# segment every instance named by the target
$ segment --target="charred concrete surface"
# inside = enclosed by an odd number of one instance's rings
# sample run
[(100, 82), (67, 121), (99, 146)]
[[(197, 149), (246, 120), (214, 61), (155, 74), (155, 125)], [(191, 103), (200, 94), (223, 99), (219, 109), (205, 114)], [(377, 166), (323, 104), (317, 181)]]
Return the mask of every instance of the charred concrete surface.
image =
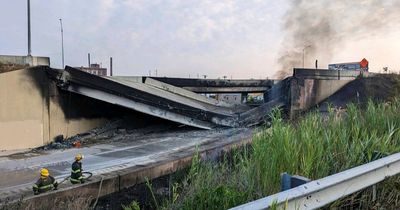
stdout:
[[(236, 129), (210, 130), (180, 130), (173, 132), (163, 132), (140, 136), (130, 135), (118, 135), (110, 139), (112, 143), (77, 149), (70, 149), (62, 151), (48, 151), (41, 154), (31, 153), (24, 154), (24, 157), (4, 157), (0, 159), (0, 170), (6, 173), (0, 179), (0, 190), (1, 204), (12, 208), (14, 202), (23, 196), (24, 200), (20, 204), (23, 209), (35, 209), (58, 208), (68, 198), (74, 197), (93, 198), (97, 196), (101, 184), (100, 196), (116, 192), (142, 182), (147, 178), (152, 179), (171, 173), (190, 164), (192, 156), (198, 150), (201, 155), (211, 158), (216, 158), (221, 151), (230, 150), (230, 148), (250, 142), (253, 134), (253, 129), (244, 128)], [(85, 154), (84, 165), (84, 170), (93, 172), (94, 176), (90, 182), (74, 186), (64, 183), (60, 186), (60, 190), (37, 196), (32, 196), (31, 186), (37, 177), (38, 172), (41, 167), (48, 167), (50, 171), (57, 179), (61, 180), (70, 174), (70, 168), (74, 155), (79, 152)]]
[(359, 77), (364, 77), (373, 76), (374, 74), (362, 71), (343, 71), (319, 69), (294, 69), (293, 76), (288, 80), (290, 88), (287, 93), (289, 96), (289, 100), (287, 101), (289, 109), (290, 117), (294, 118), (301, 113), (311, 108), (320, 103), (349, 83)]
[(139, 112), (119, 106), (70, 92), (63, 91), (57, 87), (53, 80), (49, 79), (46, 70), (50, 68), (46, 66), (39, 66), (25, 69), (21, 69), (8, 72), (0, 73), (0, 150), (10, 150), (34, 148), (52, 142), (54, 138), (61, 135), (66, 138), (102, 125), (116, 118), (132, 118), (136, 119), (136, 126), (141, 127), (158, 121), (162, 121), (162, 119), (143, 114)]
[(319, 104), (318, 105), (318, 109), (322, 112), (328, 111), (328, 106), (339, 108), (346, 108), (347, 104), (351, 103), (356, 104), (362, 106), (366, 106), (370, 100), (377, 102), (383, 102), (392, 101), (395, 97), (399, 95), (400, 91), (400, 75), (394, 74), (377, 74), (372, 77), (367, 77), (359, 78), (347, 84), (335, 93)]

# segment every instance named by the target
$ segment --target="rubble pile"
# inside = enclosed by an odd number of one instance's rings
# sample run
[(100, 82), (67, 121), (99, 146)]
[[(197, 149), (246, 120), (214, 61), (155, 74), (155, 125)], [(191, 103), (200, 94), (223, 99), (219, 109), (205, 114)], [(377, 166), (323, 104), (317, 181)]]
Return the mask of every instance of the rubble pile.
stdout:
[(85, 133), (81, 133), (71, 137), (65, 139), (63, 135), (56, 136), (53, 141), (48, 144), (41, 147), (36, 148), (32, 151), (44, 150), (65, 149), (75, 147), (79, 147), (86, 144), (94, 143), (93, 141), (101, 139), (108, 138), (114, 135), (119, 129), (123, 124), (123, 120), (114, 120), (105, 124), (104, 126), (95, 128)]
[[(102, 143), (108, 143), (126, 141), (130, 141), (141, 137), (150, 134), (168, 132), (179, 129), (180, 131), (185, 130), (185, 128), (178, 128), (183, 126), (182, 125), (172, 124), (163, 124), (153, 125), (141, 128), (130, 128), (131, 123), (129, 121), (118, 119), (109, 122), (103, 126), (95, 128), (85, 133), (78, 134), (72, 137), (66, 138), (62, 135), (55, 137), (53, 141), (46, 145), (41, 147), (36, 148), (32, 150), (37, 152), (45, 150), (67, 149), (75, 147), (78, 148), (84, 146), (88, 146), (97, 144)], [(194, 128), (188, 127), (186, 129), (192, 129)]]

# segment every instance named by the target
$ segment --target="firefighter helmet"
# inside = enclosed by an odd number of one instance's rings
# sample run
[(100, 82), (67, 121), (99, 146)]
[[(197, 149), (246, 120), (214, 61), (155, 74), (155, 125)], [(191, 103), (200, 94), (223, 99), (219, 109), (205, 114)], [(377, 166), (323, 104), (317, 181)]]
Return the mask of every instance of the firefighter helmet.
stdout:
[(40, 171), (41, 176), (48, 177), (49, 176), (49, 172), (48, 169), (44, 168), (43, 167)]
[(78, 161), (82, 160), (84, 157), (85, 156), (81, 154), (77, 154), (75, 157), (75, 160)]

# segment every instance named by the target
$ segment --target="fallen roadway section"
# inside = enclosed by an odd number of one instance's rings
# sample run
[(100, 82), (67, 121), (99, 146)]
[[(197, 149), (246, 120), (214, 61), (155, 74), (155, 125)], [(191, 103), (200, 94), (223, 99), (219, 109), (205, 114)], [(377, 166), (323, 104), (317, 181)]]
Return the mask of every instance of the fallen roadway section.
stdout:
[(183, 88), (174, 86), (160, 81), (149, 77), (142, 77), (122, 76), (115, 76), (107, 78), (115, 78), (132, 82), (137, 82), (141, 81), (146, 84), (163, 90), (189, 98), (208, 104), (216, 106), (225, 107), (231, 107), (235, 106), (224, 101), (218, 100), (201, 95)]
[[(203, 129), (212, 129), (216, 127), (236, 127), (245, 126), (249, 123), (243, 122), (241, 115), (248, 115), (245, 113), (259, 113), (263, 116), (272, 110), (272, 106), (281, 107), (287, 103), (279, 98), (279, 102), (269, 103), (264, 104), (264, 108), (252, 108), (244, 104), (235, 105), (213, 99), (170, 84), (159, 81), (160, 78), (155, 79), (147, 77), (102, 77), (90, 74), (74, 68), (67, 66), (65, 70), (47, 69), (48, 73), (61, 89), (113, 104), (128, 108), (136, 111), (171, 121)], [(244, 80), (233, 84), (250, 85), (264, 85), (262, 92), (270, 88), (275, 81), (260, 81)], [(264, 117), (252, 119), (250, 125), (260, 124), (264, 119)], [(211, 84), (221, 85), (224, 81), (214, 82), (207, 81)], [(232, 85), (231, 82), (226, 85)], [(256, 112), (260, 110), (263, 112)]]
[[(0, 170), (4, 173), (0, 180), (0, 203), (12, 209), (16, 205), (24, 209), (40, 208), (38, 209), (56, 208), (64, 202), (80, 202), (84, 199), (93, 199), (128, 188), (145, 181), (145, 178), (152, 179), (172, 173), (190, 165), (193, 155), (197, 152), (204, 158), (217, 158), (222, 151), (228, 151), (232, 148), (250, 143), (254, 130), (247, 128), (229, 128), (231, 129), (201, 130), (195, 130), (157, 134), (131, 139), (127, 137), (126, 141), (118, 142), (108, 145), (104, 144), (91, 147), (53, 151), (48, 154), (27, 154), (21, 157), (5, 158), (0, 158)], [(41, 167), (48, 167), (51, 173), (59, 182), (69, 175), (71, 164), (76, 153), (84, 153), (83, 170), (92, 172), (94, 175), (89, 182), (80, 185), (62, 184), (59, 190), (39, 195), (34, 197), (31, 187), (38, 177), (38, 172)]]
[(225, 103), (219, 103), (204, 96), (173, 86), (149, 80), (146, 84), (145, 78), (135, 77), (102, 77), (90, 74), (74, 68), (67, 66), (65, 70), (58, 70), (50, 68), (47, 70), (53, 79), (56, 80), (57, 84), (61, 89), (113, 104), (125, 107), (140, 112), (164, 119), (199, 128), (206, 129), (211, 129), (218, 126), (237, 127), (238, 112), (246, 111), (251, 108), (244, 105), (238, 106), (230, 106)]

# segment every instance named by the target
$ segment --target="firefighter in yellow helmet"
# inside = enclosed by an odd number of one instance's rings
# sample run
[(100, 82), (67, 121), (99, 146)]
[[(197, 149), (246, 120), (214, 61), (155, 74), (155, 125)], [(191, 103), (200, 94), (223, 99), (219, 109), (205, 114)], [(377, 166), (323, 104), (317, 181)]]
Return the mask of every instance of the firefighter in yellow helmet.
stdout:
[(84, 157), (82, 154), (78, 154), (75, 156), (75, 160), (73, 164), (72, 163), (72, 167), (70, 181), (73, 184), (84, 183), (84, 178), (82, 175), (83, 170), (82, 169), (82, 162), (81, 162)]
[(33, 186), (33, 190), (35, 195), (46, 192), (52, 190), (57, 190), (58, 184), (54, 177), (50, 176), (48, 169), (44, 168), (43, 167), (40, 171), (40, 177), (37, 181)]

